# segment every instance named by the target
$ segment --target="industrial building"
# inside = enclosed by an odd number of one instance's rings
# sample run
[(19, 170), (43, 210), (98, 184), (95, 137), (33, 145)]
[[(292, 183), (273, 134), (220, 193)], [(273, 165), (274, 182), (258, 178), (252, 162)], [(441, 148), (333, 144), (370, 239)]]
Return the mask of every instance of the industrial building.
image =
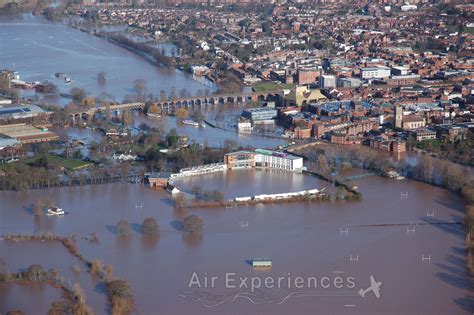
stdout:
[(0, 120), (13, 119), (18, 119), (29, 118), (34, 117), (40, 114), (45, 113), (45, 111), (39, 107), (35, 105), (13, 105), (15, 106), (7, 105), (0, 105)]
[(278, 113), (276, 109), (267, 107), (263, 107), (261, 108), (257, 108), (245, 109), (242, 114), (242, 116), (250, 119), (255, 123), (262, 122), (271, 121), (276, 117)]
[(13, 124), (0, 126), (0, 135), (4, 135), (17, 140), (24, 144), (43, 142), (58, 140), (59, 138), (56, 134), (43, 127), (40, 128), (22, 123), (23, 124)]

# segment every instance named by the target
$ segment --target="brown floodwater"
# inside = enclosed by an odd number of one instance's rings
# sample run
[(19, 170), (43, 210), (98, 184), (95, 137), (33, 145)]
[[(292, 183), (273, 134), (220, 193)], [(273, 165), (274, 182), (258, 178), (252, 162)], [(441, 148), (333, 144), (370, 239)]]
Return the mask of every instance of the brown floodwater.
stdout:
[[(360, 201), (308, 202), (272, 204), (223, 208), (174, 210), (169, 193), (134, 184), (114, 184), (68, 188), (0, 193), (0, 233), (47, 232), (63, 235), (75, 234), (78, 238), (78, 249), (88, 259), (98, 259), (113, 266), (115, 276), (126, 279), (131, 283), (136, 303), (136, 313), (143, 314), (341, 314), (469, 314), (473, 311), (472, 285), (466, 273), (465, 232), (460, 222), (463, 218), (463, 204), (459, 197), (443, 189), (412, 181), (399, 181), (373, 176), (355, 180), (364, 198)], [(175, 184), (186, 192), (197, 184), (204, 190), (220, 190), (229, 198), (263, 193), (282, 192), (325, 187), (330, 191), (335, 191), (325, 182), (305, 175), (282, 172), (235, 170), (226, 174), (213, 174), (176, 180)], [(72, 269), (79, 262), (58, 244), (47, 244), (39, 242), (15, 243), (0, 241), (0, 256), (4, 258), (12, 272), (40, 262), (47, 268), (58, 268), (67, 279), (80, 283), (86, 293), (87, 301), (100, 315), (107, 312), (105, 295), (101, 283), (84, 271), (77, 275)], [(348, 288), (300, 288), (284, 285), (279, 288), (262, 288), (251, 293), (250, 288), (225, 288), (225, 274), (234, 273), (239, 286), (238, 277), (278, 278), (313, 277), (317, 278), (352, 277), (355, 286)], [(12, 287), (7, 290), (0, 288), (0, 312), (15, 308), (31, 310), (31, 305), (22, 295), (25, 289), (29, 298), (47, 305), (56, 298), (46, 291)], [(30, 210), (32, 203), (49, 198), (68, 212), (64, 217), (34, 219)], [(180, 229), (182, 219), (188, 214), (196, 214), (204, 220), (204, 231), (199, 234), (184, 234)], [(159, 239), (140, 236), (139, 226), (145, 218), (152, 216), (160, 223)], [(382, 283), (379, 300), (370, 291), (363, 299), (356, 291), (369, 287), (371, 274)], [(253, 270), (247, 260), (264, 256), (272, 260), (272, 269)], [(116, 235), (115, 223), (126, 218), (132, 226), (132, 235), (125, 238)], [(80, 238), (94, 232), (98, 234), (101, 243), (94, 245)], [(188, 286), (194, 272), (200, 278), (202, 287)], [(217, 277), (214, 287), (202, 285), (206, 275)]]

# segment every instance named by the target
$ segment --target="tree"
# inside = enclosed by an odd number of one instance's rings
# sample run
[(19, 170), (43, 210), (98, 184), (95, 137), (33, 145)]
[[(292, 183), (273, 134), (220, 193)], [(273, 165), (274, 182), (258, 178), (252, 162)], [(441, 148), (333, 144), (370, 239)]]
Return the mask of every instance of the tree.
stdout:
[(103, 104), (104, 108), (105, 106), (105, 111), (106, 121), (107, 123), (110, 122), (111, 115), (110, 104), (108, 101), (104, 101)]
[(87, 97), (82, 100), (82, 105), (83, 105), (87, 107), (94, 107), (96, 102), (94, 98), (90, 96)]
[(47, 81), (42, 84), (43, 86), (43, 92), (49, 94), (57, 94), (59, 90), (58, 90), (57, 86), (56, 86), (52, 83), (48, 81)]
[(176, 146), (179, 140), (179, 136), (176, 129), (174, 128), (172, 128), (168, 133), (167, 137), (166, 135), (166, 140), (168, 144), (169, 147), (173, 147)]
[(148, 108), (148, 113), (152, 113), (159, 114), (161, 112), (159, 107), (155, 104), (151, 104)]
[(130, 284), (127, 281), (118, 279), (107, 282), (106, 284), (108, 295), (112, 305), (112, 314), (128, 314), (132, 310), (133, 300), (133, 296), (131, 292)]
[(320, 154), (318, 157), (317, 164), (316, 162), (317, 171), (323, 175), (324, 176), (329, 177), (330, 173), (330, 168), (326, 158), (324, 154)]
[(122, 236), (126, 236), (130, 234), (131, 233), (131, 229), (130, 225), (128, 221), (124, 219), (121, 219), (117, 224), (116, 229), (117, 227), (117, 232)]
[(189, 92), (186, 88), (182, 88), (181, 90), (180, 88), (179, 94), (180, 98), (187, 98), (185, 97), (189, 96), (190, 93)]
[(213, 190), (215, 191), (212, 191), (212, 197), (214, 201), (223, 201), (224, 199), (224, 194), (221, 192), (217, 190)]
[(169, 100), (171, 101), (176, 99), (177, 98), (176, 95), (176, 91), (175, 87), (172, 87), (172, 88), (169, 94), (168, 99)]
[(224, 141), (224, 148), (230, 151), (234, 151), (239, 145), (240, 144), (236, 141), (231, 139), (227, 139), (225, 140)]
[(161, 103), (162, 101), (162, 103), (167, 101), (166, 92), (164, 90), (160, 90), (160, 95), (159, 97)]
[(37, 281), (42, 280), (45, 272), (42, 266), (38, 264), (33, 264), (28, 268), (27, 275), (27, 279), (31, 281)]
[(203, 222), (201, 218), (196, 215), (190, 215), (183, 220), (183, 230), (187, 232), (198, 232), (202, 231), (203, 227)]
[(5, 262), (1, 257), (0, 259), (0, 282), (5, 282), (8, 278), (8, 271), (7, 266)]
[(180, 194), (173, 198), (173, 200), (174, 206), (178, 208), (182, 208), (185, 204), (186, 203), (186, 199), (184, 195)]
[(200, 186), (196, 185), (192, 187), (191, 192), (195, 197), (195, 198), (200, 199), (202, 195), (202, 188)]
[(133, 120), (131, 112), (129, 109), (125, 109), (122, 116), (122, 123), (127, 126), (132, 124)]
[(146, 81), (143, 79), (138, 79), (134, 81), (133, 84), (134, 91), (139, 95), (143, 95), (146, 89)]
[(110, 281), (106, 284), (108, 292), (109, 295), (116, 298), (122, 298), (127, 299), (131, 297), (132, 296), (131, 291), (130, 285), (127, 281), (119, 279), (118, 279)]
[(97, 74), (97, 80), (99, 85), (105, 85), (106, 81), (106, 75), (104, 71), (102, 71)]
[(181, 107), (177, 109), (175, 113), (176, 117), (182, 119), (186, 119), (188, 117), (189, 113), (187, 109)]
[(72, 97), (73, 101), (80, 103), (85, 99), (86, 95), (86, 94), (85, 90), (80, 88), (75, 87), (71, 89), (69, 93)]
[(159, 227), (158, 223), (157, 222), (154, 218), (148, 217), (150, 218), (146, 218), (143, 222), (141, 229), (142, 234), (150, 235), (154, 235), (158, 233)]

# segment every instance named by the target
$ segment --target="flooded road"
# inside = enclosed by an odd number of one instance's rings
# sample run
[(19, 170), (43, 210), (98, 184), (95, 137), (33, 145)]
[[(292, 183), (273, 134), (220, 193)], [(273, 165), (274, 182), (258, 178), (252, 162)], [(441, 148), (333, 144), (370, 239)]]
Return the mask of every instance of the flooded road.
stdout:
[[(82, 239), (78, 241), (79, 252), (89, 259), (98, 259), (113, 266), (115, 276), (126, 279), (131, 283), (139, 314), (230, 314), (443, 314), (469, 314), (473, 311), (471, 284), (467, 275), (463, 226), (457, 223), (463, 220), (463, 204), (458, 197), (442, 189), (411, 181), (398, 181), (372, 176), (355, 181), (363, 195), (362, 201), (305, 202), (205, 209), (172, 209), (170, 196), (164, 191), (131, 184), (116, 184), (56, 189), (0, 193), (0, 229), (1, 233), (50, 232), (61, 235), (75, 234), (79, 238), (97, 232), (100, 242), (95, 246)], [(228, 198), (256, 193), (282, 192), (325, 187), (327, 183), (305, 175), (274, 172), (235, 170), (226, 174), (216, 174), (180, 179), (176, 184), (186, 192), (198, 183), (204, 190), (219, 189)], [(60, 248), (33, 242), (29, 245), (0, 241), (0, 251), (12, 272), (34, 262), (58, 268), (83, 286), (89, 304), (99, 313), (104, 313), (104, 295), (85, 271), (76, 276), (70, 270), (77, 262)], [(297, 278), (352, 277), (355, 287), (342, 289), (297, 288), (293, 285), (269, 289), (229, 288), (224, 281), (227, 274), (244, 277)], [(31, 204), (49, 197), (71, 214), (59, 218), (43, 217), (35, 220), (31, 213)], [(179, 221), (189, 214), (196, 214), (204, 220), (203, 234), (188, 235), (179, 230)], [(144, 217), (155, 217), (160, 225), (159, 239), (149, 239), (138, 233)], [(382, 283), (379, 300), (370, 292), (362, 299), (357, 290), (369, 288), (371, 274)], [(132, 236), (124, 238), (116, 235), (115, 224), (121, 219), (127, 219), (133, 228)], [(270, 270), (255, 270), (246, 262), (257, 257), (269, 257), (273, 265)], [(189, 285), (194, 272), (203, 280), (205, 275), (217, 277), (214, 287)], [(51, 299), (38, 291), (36, 299)], [(19, 301), (13, 298), (1, 311)], [(41, 250), (52, 254), (44, 257), (38, 254)]]

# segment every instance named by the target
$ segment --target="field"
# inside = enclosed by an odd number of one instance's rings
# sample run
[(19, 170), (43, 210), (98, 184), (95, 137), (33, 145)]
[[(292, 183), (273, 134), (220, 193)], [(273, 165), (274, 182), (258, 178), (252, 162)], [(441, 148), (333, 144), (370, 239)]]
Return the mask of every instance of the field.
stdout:
[[(60, 156), (46, 155), (46, 159), (48, 164), (57, 165), (66, 169), (71, 170), (76, 170), (88, 167), (91, 163), (80, 160), (61, 157)], [(34, 166), (35, 162), (41, 157), (37, 156), (39, 157), (34, 157), (26, 159), (23, 162), (31, 166)], [(0, 170), (6, 168), (8, 164), (0, 165)], [(16, 165), (20, 162), (15, 162), (11, 165)]]
[(267, 83), (258, 83), (253, 85), (252, 87), (255, 92), (275, 91), (277, 90), (286, 89), (290, 89), (295, 86), (293, 85), (295, 84), (288, 84), (269, 82), (265, 82)]

